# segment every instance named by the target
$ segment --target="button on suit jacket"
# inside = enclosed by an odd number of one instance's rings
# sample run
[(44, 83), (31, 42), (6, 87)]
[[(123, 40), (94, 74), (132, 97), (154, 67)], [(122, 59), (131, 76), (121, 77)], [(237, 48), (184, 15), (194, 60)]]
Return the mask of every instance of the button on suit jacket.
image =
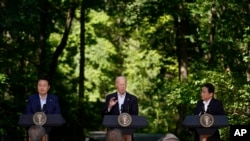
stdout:
[(28, 97), (28, 101), (26, 107), (25, 114), (33, 114), (35, 113), (44, 110), (42, 111), (46, 113), (44, 114), (59, 114), (61, 113), (59, 104), (57, 96), (50, 94), (47, 95), (46, 104), (46, 105), (43, 110), (41, 107), (41, 106), (39, 94), (33, 94)]

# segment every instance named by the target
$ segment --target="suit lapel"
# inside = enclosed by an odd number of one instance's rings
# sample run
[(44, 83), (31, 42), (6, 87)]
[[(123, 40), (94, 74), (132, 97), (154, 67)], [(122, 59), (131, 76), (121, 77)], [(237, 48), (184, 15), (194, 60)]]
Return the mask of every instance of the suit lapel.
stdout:
[(124, 104), (125, 112), (129, 113), (130, 106), (131, 104), (131, 99), (132, 101), (131, 96), (129, 93), (126, 93), (125, 99), (124, 100)]
[(214, 102), (214, 98), (212, 98), (208, 106), (208, 111), (207, 109), (208, 113), (213, 114), (213, 113), (212, 110), (213, 112), (213, 107), (215, 103)]
[(53, 102), (50, 95), (48, 94), (47, 93), (46, 106), (45, 112), (47, 113), (48, 111), (48, 107), (52, 107), (50, 106), (51, 104), (51, 102)]
[(40, 97), (38, 93), (36, 96), (35, 94), (35, 100), (33, 100), (37, 102), (33, 103), (37, 105), (35, 105), (37, 109), (35, 110), (37, 111), (41, 111), (42, 108), (41, 107)]
[[(116, 102), (114, 109), (115, 107), (115, 111), (119, 111), (116, 113), (120, 113), (119, 104), (118, 102), (117, 103)], [(115, 97), (116, 100), (118, 101), (118, 99), (117, 93), (114, 93), (113, 96), (110, 96), (112, 97), (110, 98)]]
[(128, 106), (130, 102), (130, 94), (128, 93), (127, 92), (124, 100), (124, 105)]
[(201, 100), (198, 107), (199, 107), (198, 110), (200, 113), (197, 113), (200, 115), (205, 113), (205, 109), (204, 105), (203, 100)]

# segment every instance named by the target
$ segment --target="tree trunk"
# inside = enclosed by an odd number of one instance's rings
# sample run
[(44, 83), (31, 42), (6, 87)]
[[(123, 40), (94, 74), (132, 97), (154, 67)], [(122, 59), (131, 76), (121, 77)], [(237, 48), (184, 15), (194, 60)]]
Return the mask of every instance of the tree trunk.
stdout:
[(215, 65), (216, 59), (215, 54), (214, 41), (216, 29), (216, 5), (215, 0), (213, 0), (213, 3), (211, 9), (211, 21), (210, 34), (209, 39), (210, 49), (209, 62), (210, 68), (213, 68)]
[(177, 53), (179, 69), (179, 80), (182, 81), (187, 81), (188, 79), (188, 70), (187, 47), (187, 42), (184, 36), (187, 34), (188, 22), (187, 16), (185, 14), (184, 5), (180, 4), (178, 8), (180, 12), (181, 11), (179, 15), (175, 15), (174, 17), (175, 21), (176, 35), (176, 39)]
[(83, 128), (84, 126), (84, 117), (85, 113), (84, 104), (84, 82), (85, 78), (84, 74), (85, 58), (85, 53), (84, 55), (85, 49), (85, 14), (85, 4), (82, 0), (81, 5), (81, 16), (80, 21), (81, 25), (80, 42), (80, 55), (79, 78), (79, 93), (78, 112), (79, 112), (78, 115), (79, 122), (78, 129), (79, 141), (83, 141), (85, 140), (85, 136)]
[(46, 74), (46, 56), (46, 35), (47, 19), (48, 8), (47, 10), (48, 2), (48, 0), (40, 0), (40, 7), (41, 11), (40, 16), (40, 20), (39, 35), (38, 44), (38, 48), (37, 52), (39, 56), (38, 71), (38, 76), (41, 76)]
[(72, 22), (75, 16), (75, 11), (78, 5), (77, 3), (72, 3), (72, 5), (68, 11), (67, 18), (65, 24), (65, 28), (63, 36), (59, 45), (56, 49), (56, 50), (53, 55), (52, 60), (50, 65), (49, 76), (50, 79), (53, 79), (54, 74), (55, 74), (58, 62), (58, 59), (65, 47), (66, 47), (69, 34), (71, 28)]
[[(250, 80), (250, 61), (248, 58), (247, 70), (246, 69), (247, 82), (249, 82)], [(250, 57), (250, 40), (247, 44), (248, 50), (248, 57), (249, 59)], [(250, 12), (250, 1), (248, 1), (248, 9), (247, 10), (249, 14)]]
[[(247, 79), (246, 77), (247, 81), (248, 83), (250, 80), (250, 61), (248, 61), (246, 73), (246, 74)], [(250, 59), (250, 42), (248, 42), (248, 56)]]
[[(185, 35), (189, 34), (188, 33), (189, 22), (188, 17), (188, 16), (185, 11), (185, 7), (183, 3), (185, 3), (184, 2), (178, 5), (178, 11), (180, 11), (180, 13), (179, 13), (174, 16), (176, 32), (176, 39), (177, 53), (179, 69), (179, 80), (183, 82), (187, 82), (188, 80), (188, 58), (187, 49), (188, 43), (186, 39), (185, 40)], [(176, 120), (176, 126), (175, 133), (179, 133), (182, 127), (182, 123), (183, 115), (180, 113), (184, 113), (184, 109), (183, 104), (179, 104), (181, 105), (178, 105), (178, 117)]]

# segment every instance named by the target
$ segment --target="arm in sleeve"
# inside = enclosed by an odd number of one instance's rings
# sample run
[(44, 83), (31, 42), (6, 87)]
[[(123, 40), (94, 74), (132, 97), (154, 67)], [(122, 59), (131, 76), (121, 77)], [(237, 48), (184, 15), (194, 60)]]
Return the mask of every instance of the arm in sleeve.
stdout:
[(55, 103), (55, 107), (54, 114), (61, 114), (60, 103), (59, 105), (58, 97), (55, 96), (55, 101), (54, 99)]
[(101, 114), (102, 116), (107, 115), (109, 115), (111, 110), (112, 109), (108, 109), (109, 101), (110, 98), (108, 98), (108, 95), (105, 99), (105, 103), (103, 107), (102, 106), (102, 110)]
[(32, 101), (30, 95), (28, 98), (27, 104), (26, 102), (25, 114), (33, 114), (32, 109)]
[(221, 101), (218, 102), (218, 106), (217, 109), (218, 107), (218, 111), (217, 115), (225, 115), (224, 107)]
[(134, 96), (133, 102), (131, 104), (130, 114), (133, 115), (138, 115), (139, 111), (138, 106), (138, 99), (135, 97)]

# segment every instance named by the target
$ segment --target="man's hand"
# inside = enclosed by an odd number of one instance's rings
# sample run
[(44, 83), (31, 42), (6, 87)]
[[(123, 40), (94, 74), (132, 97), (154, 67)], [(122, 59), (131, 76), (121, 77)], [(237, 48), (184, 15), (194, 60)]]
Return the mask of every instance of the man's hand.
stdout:
[(108, 108), (111, 109), (118, 101), (118, 99), (117, 101), (115, 97), (112, 97), (109, 102), (109, 104)]

